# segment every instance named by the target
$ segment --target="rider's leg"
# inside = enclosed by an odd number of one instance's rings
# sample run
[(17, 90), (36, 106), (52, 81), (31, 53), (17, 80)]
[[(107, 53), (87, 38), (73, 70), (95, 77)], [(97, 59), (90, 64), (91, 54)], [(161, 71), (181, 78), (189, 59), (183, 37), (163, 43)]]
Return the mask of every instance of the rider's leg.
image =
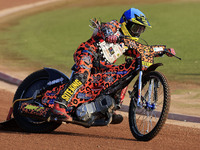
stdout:
[[(127, 90), (127, 87), (125, 87), (125, 88), (120, 91), (120, 92), (116, 94), (115, 98), (117, 102), (117, 106), (118, 108), (116, 109), (120, 109), (122, 105), (124, 97), (125, 97), (125, 94)], [(114, 112), (111, 124), (118, 124), (122, 122), (123, 120), (123, 116), (122, 115), (117, 113), (118, 112)]]
[[(69, 83), (67, 84), (66, 85), (62, 91), (61, 90), (60, 97), (55, 101), (55, 105), (53, 109), (53, 113), (57, 115), (57, 116), (61, 116), (61, 118), (70, 119), (69, 116), (66, 111), (66, 107), (67, 105), (71, 100), (76, 92), (85, 84), (88, 79), (90, 75), (90, 71), (92, 67), (91, 57), (86, 54), (81, 54), (83, 55), (79, 55), (79, 58), (76, 58), (76, 69), (71, 78)], [(57, 113), (54, 113), (55, 112)]]
[[(109, 71), (104, 72), (106, 73), (104, 78), (108, 77), (112, 80), (117, 80), (121, 78), (125, 75), (126, 75), (126, 72), (130, 70), (126, 70), (129, 68), (126, 63), (118, 66), (111, 66), (113, 67), (109, 69)], [(116, 103), (119, 108), (119, 110), (121, 106), (127, 89), (127, 87), (123, 87), (125, 88), (120, 91), (116, 92), (115, 96), (114, 97), (116, 101)], [(122, 122), (123, 120), (123, 116), (120, 114), (116, 114), (118, 113), (114, 112), (111, 124), (118, 124)], [(109, 84), (111, 84), (116, 81), (111, 81), (113, 82), (104, 83), (105, 85), (112, 86)], [(109, 72), (113, 73), (109, 75), (108, 72)]]

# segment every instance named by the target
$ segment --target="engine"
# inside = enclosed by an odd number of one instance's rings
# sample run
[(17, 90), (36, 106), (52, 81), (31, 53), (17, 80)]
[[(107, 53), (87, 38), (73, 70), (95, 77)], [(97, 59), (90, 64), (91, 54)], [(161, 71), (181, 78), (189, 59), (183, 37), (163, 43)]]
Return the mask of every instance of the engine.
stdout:
[(85, 103), (78, 107), (76, 113), (79, 119), (83, 121), (94, 120), (95, 120), (98, 113), (106, 114), (106, 112), (110, 112), (115, 105), (115, 102), (113, 98), (107, 95), (103, 95), (99, 97), (93, 102), (87, 103)]

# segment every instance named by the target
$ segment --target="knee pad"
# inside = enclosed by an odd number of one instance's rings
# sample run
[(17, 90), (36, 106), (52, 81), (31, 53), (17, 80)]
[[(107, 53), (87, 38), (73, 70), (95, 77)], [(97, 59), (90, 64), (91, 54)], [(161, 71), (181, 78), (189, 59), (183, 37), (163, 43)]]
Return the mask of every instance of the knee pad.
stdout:
[(89, 73), (86, 71), (83, 73), (75, 73), (72, 78), (72, 80), (78, 79), (78, 80), (82, 82), (82, 84), (85, 84), (88, 79), (88, 77)]

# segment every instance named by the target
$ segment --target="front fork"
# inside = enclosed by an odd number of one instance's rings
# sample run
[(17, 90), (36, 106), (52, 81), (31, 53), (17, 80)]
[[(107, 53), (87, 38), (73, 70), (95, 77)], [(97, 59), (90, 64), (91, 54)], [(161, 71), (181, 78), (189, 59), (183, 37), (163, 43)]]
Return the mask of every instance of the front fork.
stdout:
[(138, 93), (137, 106), (140, 107), (141, 107), (140, 103), (141, 101), (141, 97), (142, 83), (142, 79), (143, 71), (139, 71), (139, 78), (138, 89)]
[[(141, 71), (139, 72), (139, 76), (138, 91), (137, 106), (141, 108), (142, 107), (144, 106), (140, 104), (143, 104), (141, 103), (142, 91), (142, 81), (143, 71)], [(154, 81), (154, 79), (151, 79), (149, 84), (148, 91), (148, 98), (146, 102), (146, 107), (154, 108), (153, 107), (152, 105), (151, 107), (151, 102), (152, 92)]]
[[(143, 107), (142, 103), (141, 105), (142, 93), (142, 80), (143, 72), (141, 66), (142, 68), (142, 64), (140, 59), (138, 59), (138, 69), (140, 69), (139, 74), (139, 80), (138, 87), (137, 91), (138, 89), (137, 105), (139, 107)], [(153, 104), (151, 104), (151, 98), (153, 87), (154, 84), (155, 86), (155, 81), (153, 78), (150, 82), (148, 90), (148, 100), (146, 100), (146, 105), (148, 108), (155, 109), (155, 105)], [(156, 70), (156, 68), (163, 65), (162, 63), (156, 63), (158, 64), (154, 64), (148, 68), (145, 72), (148, 72)], [(154, 96), (154, 100), (157, 101), (157, 92), (156, 88), (160, 87), (159, 86), (159, 85), (157, 82), (156, 87), (154, 87), (154, 92), (156, 92), (156, 94)]]

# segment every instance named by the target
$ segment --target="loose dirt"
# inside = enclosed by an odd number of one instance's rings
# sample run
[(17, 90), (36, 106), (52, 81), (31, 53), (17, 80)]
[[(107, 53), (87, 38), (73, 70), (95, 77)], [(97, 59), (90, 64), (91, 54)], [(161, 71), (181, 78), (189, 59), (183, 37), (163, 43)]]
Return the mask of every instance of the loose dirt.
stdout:
[[(80, 126), (69, 124), (62, 124), (58, 129), (51, 133), (47, 134), (38, 134), (26, 133), (14, 131), (8, 131), (0, 130), (0, 145), (2, 150), (13, 149), (21, 149), (19, 150), (28, 149), (77, 149), (114, 149), (147, 149), (151, 150), (170, 149), (176, 149), (180, 150), (187, 149), (198, 150), (200, 145), (200, 129), (169, 124), (167, 122), (159, 134), (152, 140), (148, 142), (140, 142), (135, 140), (130, 131), (127, 117), (124, 117), (124, 121), (118, 125), (111, 125), (103, 127), (97, 127), (85, 128)], [(3, 121), (7, 114), (8, 109), (11, 105), (11, 100), (13, 97), (13, 93), (6, 90), (0, 90), (0, 97), (1, 103), (0, 108), (1, 112), (0, 117), (0, 121)]]
[[(164, 149), (191, 149), (195, 150), (199, 149), (200, 145), (200, 128), (199, 124), (190, 123), (174, 121), (169, 120), (158, 135), (158, 136), (149, 142), (140, 142), (135, 140), (131, 134), (128, 123), (127, 113), (121, 113), (125, 116), (124, 120), (121, 124), (117, 125), (111, 125), (104, 127), (99, 127), (85, 128), (80, 126), (68, 124), (64, 124), (60, 126), (57, 130), (49, 134), (34, 134), (12, 131), (0, 131), (0, 143), (1, 149), (61, 149), (153, 149), (157, 150)], [(199, 103), (199, 93), (196, 89), (200, 89), (199, 85), (193, 85), (185, 83), (181, 84), (174, 83), (170, 83), (173, 92), (174, 90), (181, 89), (186, 92), (176, 92), (172, 94), (172, 101), (176, 102), (190, 102), (195, 105), (197, 100)], [(17, 86), (11, 85), (4, 82), (0, 81), (0, 103), (1, 101), (0, 110), (0, 121), (4, 121), (7, 115), (9, 108), (11, 105), (15, 90), (17, 89)], [(24, 69), (21, 71), (22, 68), (9, 67), (0, 65), (0, 71), (8, 74), (20, 79), (23, 79), (35, 69)], [(3, 9), (21, 5), (24, 4), (29, 4), (33, 2), (41, 1), (43, 0), (0, 0), (0, 10)], [(171, 112), (182, 113), (193, 115), (200, 115), (199, 109), (195, 110), (192, 108), (188, 109), (190, 110), (173, 107), (173, 102), (172, 103)], [(124, 103), (128, 105), (128, 96), (124, 102)], [(89, 0), (85, 2), (84, 3), (89, 5)], [(159, 2), (156, 0), (152, 1), (155, 2)]]

